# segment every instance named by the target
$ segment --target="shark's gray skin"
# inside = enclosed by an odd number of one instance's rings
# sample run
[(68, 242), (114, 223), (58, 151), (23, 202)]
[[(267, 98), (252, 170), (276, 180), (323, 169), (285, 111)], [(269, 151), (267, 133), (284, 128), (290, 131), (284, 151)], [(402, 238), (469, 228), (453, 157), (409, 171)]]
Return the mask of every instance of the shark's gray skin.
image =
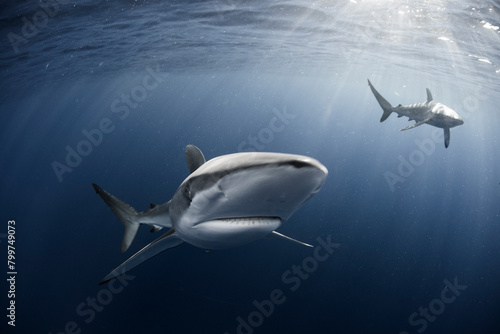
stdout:
[(432, 94), (428, 88), (426, 89), (427, 93), (427, 101), (420, 103), (405, 106), (399, 105), (394, 107), (386, 100), (381, 96), (371, 83), (368, 79), (368, 83), (373, 93), (383, 110), (383, 114), (380, 121), (381, 122), (385, 121), (389, 116), (393, 112), (397, 113), (399, 117), (405, 116), (409, 118), (409, 121), (414, 120), (416, 123), (400, 130), (402, 131), (414, 128), (423, 124), (427, 124), (444, 129), (444, 142), (446, 149), (449, 145), (450, 139), (450, 128), (463, 124), (464, 122), (457, 112), (446, 106), (433, 100)]
[(184, 242), (205, 249), (221, 249), (239, 246), (264, 237), (270, 237), (288, 240), (307, 246), (312, 246), (283, 235), (275, 231), (284, 222), (322, 187), (328, 173), (327, 169), (317, 160), (305, 156), (277, 153), (239, 153), (220, 156), (207, 162), (199, 149), (191, 144), (186, 147), (186, 160), (190, 174), (181, 184), (170, 201), (160, 205), (151, 204), (150, 208), (143, 212), (138, 212), (132, 207), (94, 184), (94, 189), (117, 216), (125, 227), (121, 250), (125, 252), (132, 242), (141, 224), (146, 224), (152, 227), (153, 233), (166, 226), (169, 230), (128, 259), (104, 278), (102, 284), (122, 274), (163, 251), (177, 246)]

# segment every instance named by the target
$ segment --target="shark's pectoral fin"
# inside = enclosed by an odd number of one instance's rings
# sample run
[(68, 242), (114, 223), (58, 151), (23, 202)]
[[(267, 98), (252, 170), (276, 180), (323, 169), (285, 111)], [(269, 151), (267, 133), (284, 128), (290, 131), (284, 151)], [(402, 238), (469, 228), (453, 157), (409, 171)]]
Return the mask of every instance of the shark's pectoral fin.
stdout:
[(402, 129), (401, 130), (401, 131), (405, 131), (406, 130), (411, 129), (424, 124), (428, 122), (433, 118), (431, 117), (426, 119), (425, 119), (412, 125), (406, 127)]
[(273, 232), (269, 235), (270, 238), (279, 239), (283, 239), (291, 241), (308, 247), (313, 247), (312, 245), (302, 242), (287, 236), (282, 234), (275, 231), (271, 231)]
[(187, 145), (185, 152), (186, 160), (189, 171), (192, 173), (195, 171), (202, 165), (206, 162), (205, 158), (203, 154), (199, 148), (193, 145)]
[(448, 148), (450, 140), (450, 128), (444, 128), (444, 140), (445, 148)]
[(175, 231), (172, 227), (170, 230), (149, 244), (132, 256), (106, 276), (99, 284), (99, 286), (115, 278), (128, 271), (149, 259), (168, 249), (175, 247), (179, 245), (183, 242), (175, 233)]
[(427, 97), (427, 102), (431, 102), (433, 99), (431, 91), (427, 88), (426, 87)]

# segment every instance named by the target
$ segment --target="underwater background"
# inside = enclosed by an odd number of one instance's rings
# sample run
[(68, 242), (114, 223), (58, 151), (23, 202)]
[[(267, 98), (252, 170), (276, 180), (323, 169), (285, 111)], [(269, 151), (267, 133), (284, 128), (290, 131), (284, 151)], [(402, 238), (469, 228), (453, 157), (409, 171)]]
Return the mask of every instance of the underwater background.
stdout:
[[(368, 0), (314, 1), (3, 1), (1, 11), (0, 88), (0, 245), (3, 270), (1, 333), (365, 333), (500, 333), (500, 158), (499, 154), (500, 56), (500, 4), (496, 1), (450, 1)], [(279, 232), (314, 245), (314, 249), (279, 240), (260, 240), (235, 249), (207, 252), (187, 244), (165, 252), (129, 272), (123, 279), (99, 286), (100, 279), (157, 236), (142, 226), (130, 250), (122, 255), (119, 250), (124, 227), (91, 188), (94, 182), (139, 210), (168, 201), (188, 173), (183, 152), (187, 144), (199, 146), (207, 159), (240, 151), (264, 151), (300, 154), (316, 158), (330, 170), (322, 190), (284, 223)], [(368, 87), (367, 78), (392, 105), (424, 102), (428, 87), (436, 100), (460, 113), (465, 124), (451, 129), (450, 147), (444, 148), (442, 130), (428, 125), (400, 132), (410, 122), (394, 115), (380, 124), (382, 111)], [(15, 246), (15, 275), (8, 274), (8, 245)], [(314, 251), (329, 241), (331, 246), (320, 262)], [(15, 300), (14, 323), (9, 307)]]

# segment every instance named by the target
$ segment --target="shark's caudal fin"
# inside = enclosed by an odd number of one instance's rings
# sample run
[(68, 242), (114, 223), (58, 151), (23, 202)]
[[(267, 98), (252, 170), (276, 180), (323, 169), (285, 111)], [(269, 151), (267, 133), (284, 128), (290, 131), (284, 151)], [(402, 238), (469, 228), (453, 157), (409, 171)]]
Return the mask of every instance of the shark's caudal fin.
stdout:
[(132, 256), (106, 276), (99, 284), (99, 286), (121, 275), (142, 263), (149, 259), (170, 248), (180, 245), (183, 241), (175, 234), (175, 230), (172, 228), (161, 236), (143, 248)]
[(123, 224), (125, 228), (124, 234), (121, 247), (121, 252), (124, 253), (128, 249), (135, 237), (137, 233), (138, 229), (140, 225), (140, 218), (139, 214), (133, 207), (117, 198), (104, 190), (97, 185), (93, 183), (93, 186), (96, 192), (112, 210)]
[(383, 114), (380, 120), (380, 122), (382, 122), (386, 120), (390, 115), (392, 113), (393, 109), (392, 105), (383, 97), (378, 92), (371, 83), (368, 79), (368, 83), (372, 92), (376, 98), (379, 104), (382, 108), (383, 110)]

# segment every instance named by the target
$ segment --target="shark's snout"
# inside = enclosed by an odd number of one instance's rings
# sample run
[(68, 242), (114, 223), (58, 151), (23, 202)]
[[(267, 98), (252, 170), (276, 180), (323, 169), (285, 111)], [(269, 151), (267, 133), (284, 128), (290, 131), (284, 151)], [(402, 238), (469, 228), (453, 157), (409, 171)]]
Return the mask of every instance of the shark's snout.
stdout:
[(321, 188), (328, 174), (327, 168), (317, 160), (309, 157), (302, 157), (302, 156), (293, 161), (288, 162), (288, 164), (297, 168), (303, 168), (308, 170), (302, 174), (298, 174), (297, 177), (299, 179), (303, 177), (311, 178), (312, 177), (316, 178), (318, 184), (312, 192), (313, 193), (317, 193)]
[(465, 124), (463, 120), (456, 112), (454, 116), (453, 114), (453, 117), (449, 117), (447, 120), (450, 126), (450, 128), (453, 127)]
[[(184, 203), (174, 206), (183, 210), (172, 209), (171, 213), (177, 216), (181, 224), (194, 225), (206, 220), (242, 217), (279, 217), (283, 222), (295, 212), (299, 207), (320, 190), (326, 179), (328, 171), (324, 165), (312, 158), (298, 155), (274, 153), (240, 153), (226, 156), (222, 159), (215, 159), (203, 165), (186, 179), (174, 197), (173, 203)], [(189, 187), (190, 201), (186, 201), (184, 188)]]

